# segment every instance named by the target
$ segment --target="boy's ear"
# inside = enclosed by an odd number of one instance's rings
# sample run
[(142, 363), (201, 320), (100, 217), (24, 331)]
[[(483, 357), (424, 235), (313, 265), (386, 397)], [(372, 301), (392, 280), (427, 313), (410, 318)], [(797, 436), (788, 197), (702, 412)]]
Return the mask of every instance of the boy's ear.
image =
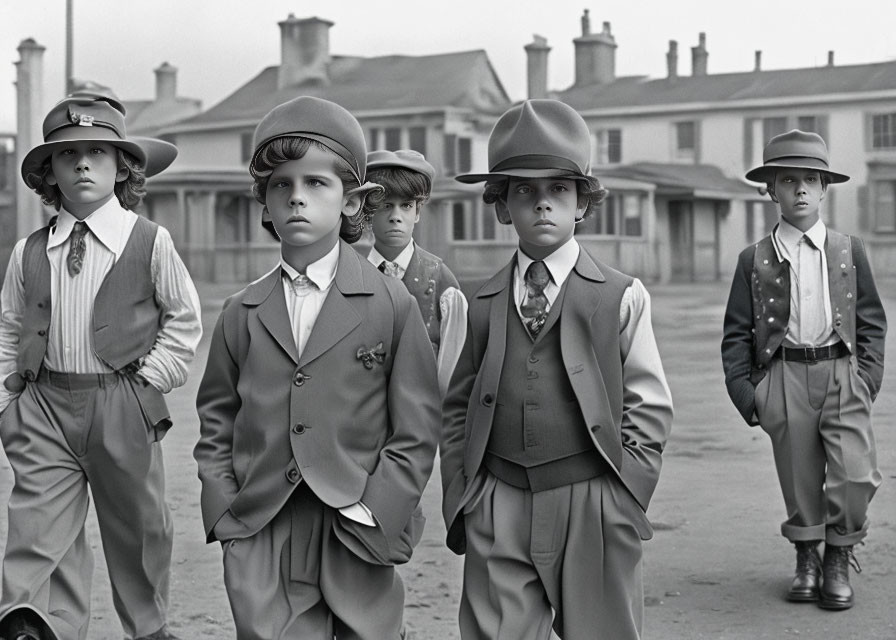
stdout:
[(51, 168), (50, 168), (45, 175), (44, 180), (47, 184), (55, 186), (58, 182)]
[(125, 167), (120, 167), (117, 172), (115, 182), (122, 182), (128, 179), (130, 171)]
[(509, 225), (513, 223), (505, 200), (500, 198), (494, 202), (497, 219), (500, 224)]
[(342, 213), (348, 217), (353, 217), (359, 213), (365, 201), (368, 194), (373, 191), (383, 191), (383, 187), (374, 183), (366, 182), (365, 184), (349, 191), (344, 194)]

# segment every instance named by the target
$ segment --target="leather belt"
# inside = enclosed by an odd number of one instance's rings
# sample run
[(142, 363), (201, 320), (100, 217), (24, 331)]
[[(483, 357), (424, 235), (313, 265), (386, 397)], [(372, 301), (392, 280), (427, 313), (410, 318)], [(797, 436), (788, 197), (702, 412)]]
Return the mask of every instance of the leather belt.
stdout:
[(850, 351), (843, 342), (838, 342), (834, 344), (821, 347), (798, 347), (794, 348), (782, 346), (778, 348), (773, 357), (779, 358), (783, 361), (799, 362), (804, 363), (813, 363), (821, 361), (830, 360), (850, 355)]

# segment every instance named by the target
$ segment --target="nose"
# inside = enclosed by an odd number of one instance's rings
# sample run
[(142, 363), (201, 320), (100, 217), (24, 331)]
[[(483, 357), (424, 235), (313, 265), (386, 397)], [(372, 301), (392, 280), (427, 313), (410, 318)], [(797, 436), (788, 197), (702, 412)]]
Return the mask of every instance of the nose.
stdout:
[(297, 184), (291, 191), (288, 203), (291, 208), (297, 208), (295, 207), (305, 206), (306, 202), (304, 196), (301, 191)]
[(389, 222), (401, 222), (401, 216), (398, 207), (392, 207), (389, 212), (388, 217)]
[(89, 170), (89, 163), (87, 154), (83, 154), (79, 157), (74, 169), (78, 172), (83, 172)]
[(545, 197), (541, 197), (537, 202), (535, 206), (535, 211), (538, 213), (548, 213), (552, 211), (552, 207), (549, 201)]

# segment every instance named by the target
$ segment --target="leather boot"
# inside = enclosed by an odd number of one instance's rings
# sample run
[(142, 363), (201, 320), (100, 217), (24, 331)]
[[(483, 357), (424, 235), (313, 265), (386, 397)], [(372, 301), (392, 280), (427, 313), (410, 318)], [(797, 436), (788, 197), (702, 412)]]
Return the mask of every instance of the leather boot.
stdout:
[(787, 599), (794, 602), (816, 602), (819, 598), (819, 588), (821, 580), (822, 566), (822, 561), (817, 548), (820, 541), (802, 541), (794, 543), (796, 547), (797, 557), (795, 574), (789, 591), (787, 595)]
[(853, 590), (849, 582), (849, 567), (851, 563), (859, 574), (861, 569), (854, 555), (852, 546), (837, 546), (826, 543), (824, 552), (823, 569), (823, 585), (820, 591), (819, 606), (825, 609), (836, 610), (843, 610), (851, 608), (854, 602)]

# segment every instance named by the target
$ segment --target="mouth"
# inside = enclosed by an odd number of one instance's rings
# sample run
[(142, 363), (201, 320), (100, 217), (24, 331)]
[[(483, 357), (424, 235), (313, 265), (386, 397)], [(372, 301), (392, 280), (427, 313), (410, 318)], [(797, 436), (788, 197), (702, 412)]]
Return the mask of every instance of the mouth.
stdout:
[(299, 215), (300, 216), (293, 216), (289, 218), (288, 217), (287, 223), (311, 223), (308, 219), (303, 216)]
[(85, 177), (75, 180), (75, 184), (94, 184), (93, 180), (89, 178)]
[(542, 220), (535, 221), (534, 226), (538, 227), (539, 226), (551, 226), (549, 227), (557, 226), (551, 220), (543, 219)]
[(387, 236), (388, 235), (400, 235), (398, 236), (404, 235), (405, 231), (398, 229), (393, 229), (386, 231)]
[(804, 201), (797, 201), (795, 204), (795, 206), (808, 206), (808, 203)]

